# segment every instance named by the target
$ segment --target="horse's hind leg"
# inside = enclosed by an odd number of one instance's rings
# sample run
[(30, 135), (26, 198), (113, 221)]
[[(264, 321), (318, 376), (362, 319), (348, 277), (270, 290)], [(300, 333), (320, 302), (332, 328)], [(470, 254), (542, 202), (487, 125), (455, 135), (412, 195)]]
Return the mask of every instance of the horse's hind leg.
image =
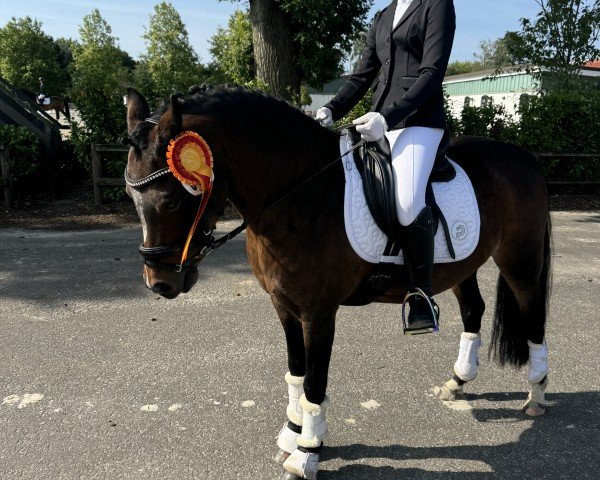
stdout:
[(306, 360), (306, 373), (304, 381), (304, 393), (300, 399), (300, 405), (302, 409), (302, 431), (297, 440), (298, 448), (292, 452), (283, 465), (285, 471), (281, 480), (296, 480), (303, 479), (316, 480), (317, 476), (319, 456), (327, 431), (326, 412), (329, 402), (326, 393), (328, 371), (334, 336), (335, 312), (316, 315), (302, 316), (302, 322)]
[(535, 239), (535, 229), (527, 239), (520, 242), (507, 242), (507, 248), (499, 251), (493, 258), (500, 269), (500, 275), (498, 283), (498, 293), (491, 350), (498, 361), (503, 365), (507, 363), (519, 367), (529, 362), (527, 379), (530, 386), (529, 397), (524, 407), (525, 413), (531, 416), (539, 416), (545, 412), (546, 404), (544, 393), (548, 382), (547, 347), (544, 339), (548, 297), (550, 288), (551, 234), (550, 220), (548, 217), (542, 237)]
[(57, 107), (55, 110), (56, 120), (59, 120), (59, 110)]
[(452, 289), (459, 303), (464, 329), (461, 338), (458, 357), (454, 365), (454, 376), (439, 390), (438, 397), (442, 400), (456, 400), (464, 397), (463, 386), (468, 382), (474, 380), (477, 375), (479, 365), (478, 352), (481, 345), (480, 330), (482, 317), (485, 309), (485, 305), (480, 293), (477, 281), (476, 272)]
[(278, 451), (273, 458), (276, 462), (282, 464), (297, 447), (297, 440), (301, 432), (303, 412), (299, 402), (304, 392), (303, 384), (306, 366), (302, 324), (290, 311), (274, 300), (274, 305), (284, 330), (286, 338), (288, 357), (288, 371), (285, 376), (285, 380), (288, 386), (288, 403), (286, 411), (287, 419), (277, 438)]

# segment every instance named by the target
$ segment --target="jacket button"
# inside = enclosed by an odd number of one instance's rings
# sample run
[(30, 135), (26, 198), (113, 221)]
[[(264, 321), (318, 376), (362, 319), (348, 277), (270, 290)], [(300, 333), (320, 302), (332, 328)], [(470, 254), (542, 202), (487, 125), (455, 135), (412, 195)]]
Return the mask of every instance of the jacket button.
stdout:
[(385, 63), (388, 64), (390, 64), (390, 60), (388, 58)]

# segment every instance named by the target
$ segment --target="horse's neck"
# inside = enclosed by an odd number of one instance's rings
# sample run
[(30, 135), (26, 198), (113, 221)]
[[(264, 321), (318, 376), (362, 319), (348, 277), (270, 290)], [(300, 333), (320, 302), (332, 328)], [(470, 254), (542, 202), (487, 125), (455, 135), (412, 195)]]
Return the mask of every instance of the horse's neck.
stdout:
[[(238, 210), (247, 218), (262, 214), (265, 208), (292, 191), (327, 164), (333, 161), (339, 156), (338, 141), (335, 135), (320, 132), (321, 136), (304, 141), (291, 142), (282, 146), (280, 151), (271, 148), (269, 152), (261, 152), (260, 149), (251, 154), (248, 149), (236, 156), (238, 162), (231, 166), (229, 192), (230, 198)], [(328, 190), (326, 183), (331, 181), (331, 168), (318, 175), (283, 201), (292, 205), (300, 202), (305, 203), (309, 194), (313, 197)]]

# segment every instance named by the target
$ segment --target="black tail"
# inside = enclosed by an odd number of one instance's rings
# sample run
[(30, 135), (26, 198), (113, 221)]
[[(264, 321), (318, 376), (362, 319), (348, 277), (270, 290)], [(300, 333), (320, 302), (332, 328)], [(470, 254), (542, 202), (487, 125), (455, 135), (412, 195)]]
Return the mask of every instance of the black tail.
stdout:
[[(489, 352), (492, 357), (502, 366), (508, 364), (519, 368), (528, 362), (529, 356), (529, 350), (527, 342), (528, 336), (527, 324), (520, 311), (515, 295), (502, 275), (500, 274), (498, 279), (497, 290), (497, 297), (491, 342)], [(552, 229), (550, 215), (547, 215), (544, 243), (544, 255), (542, 271), (540, 277), (540, 293), (543, 304), (543, 313), (541, 319), (542, 327), (545, 327), (551, 289), (551, 283)]]
[(65, 115), (69, 120), (71, 119), (69, 105), (69, 98), (65, 96), (63, 101), (64, 103), (64, 107)]

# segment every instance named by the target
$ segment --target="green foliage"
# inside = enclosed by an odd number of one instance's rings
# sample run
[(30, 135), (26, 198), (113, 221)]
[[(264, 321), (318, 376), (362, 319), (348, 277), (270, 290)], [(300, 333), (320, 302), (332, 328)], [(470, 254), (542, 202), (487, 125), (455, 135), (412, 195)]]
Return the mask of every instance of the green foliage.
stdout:
[(155, 5), (153, 13), (150, 17), (148, 26), (143, 37), (146, 41), (147, 51), (141, 57), (142, 71), (136, 75), (136, 79), (142, 80), (144, 93), (152, 98), (165, 97), (175, 92), (186, 92), (191, 85), (202, 83), (200, 76), (202, 71), (196, 54), (189, 42), (187, 30), (179, 14), (172, 4), (167, 2), (162, 2)]
[[(40, 153), (37, 137), (24, 126), (0, 125), (0, 143), (8, 150), (10, 163), (9, 167), (12, 178), (17, 181), (32, 174), (38, 170), (40, 166)], [(0, 184), (2, 179), (0, 176)]]
[(511, 66), (516, 63), (516, 59), (511, 50), (512, 46), (519, 41), (518, 35), (514, 32), (507, 32), (504, 37), (494, 40), (485, 40), (480, 42), (477, 51), (474, 55), (476, 63), (480, 65), (482, 70), (487, 69), (501, 69), (502, 67)]
[(487, 107), (464, 107), (461, 119), (453, 118), (447, 105), (446, 110), (451, 136), (464, 135), (480, 135), (513, 143), (533, 152), (572, 153), (598, 153), (596, 160), (565, 158), (542, 158), (542, 166), (546, 175), (562, 180), (600, 180), (600, 137), (590, 133), (600, 131), (600, 92), (555, 91), (539, 97), (532, 97), (525, 108), (519, 111), (520, 118), (516, 119), (508, 115), (502, 105)]
[(297, 53), (294, 61), (300, 73), (301, 81), (308, 83), (311, 87), (318, 88), (337, 77), (342, 70), (342, 62), (345, 56), (345, 52), (349, 51), (356, 36), (366, 28), (365, 18), (372, 4), (372, 0), (280, 0), (281, 7), (289, 16), (294, 42), (294, 48)]
[(123, 86), (127, 77), (126, 69), (123, 65), (123, 55), (117, 44), (117, 38), (112, 35), (111, 28), (101, 16), (99, 11), (95, 9), (83, 19), (83, 24), (80, 29), (81, 42), (74, 46), (73, 53), (74, 60), (72, 73), (73, 83), (73, 101), (77, 105), (82, 120), (82, 124), (72, 126), (71, 139), (74, 151), (88, 174), (91, 172), (90, 143), (114, 143), (120, 138), (126, 129), (125, 118), (125, 109), (122, 98)]
[(247, 11), (236, 10), (229, 19), (227, 28), (219, 28), (209, 41), (211, 45), (210, 50), (216, 64), (227, 80), (234, 83), (241, 84), (252, 81), (255, 76), (255, 67), (253, 51), (252, 34), (252, 27), (249, 14)]
[(598, 42), (600, 31), (600, 0), (536, 0), (542, 9), (533, 20), (521, 18), (521, 31), (509, 47), (512, 55), (522, 63), (526, 65), (525, 69), (540, 79), (544, 71), (549, 72), (553, 75), (555, 84), (560, 88), (569, 88), (578, 75), (579, 70), (587, 62), (600, 57)]
[(350, 124), (354, 120), (362, 116), (371, 111), (372, 107), (372, 92), (369, 91), (357, 105), (344, 117), (337, 122), (336, 122), (335, 126), (338, 127), (342, 125)]
[(36, 92), (39, 91), (39, 76), (44, 79), (47, 93), (57, 95), (63, 93), (67, 85), (68, 76), (59, 63), (60, 49), (51, 37), (45, 34), (42, 29), (42, 23), (29, 17), (19, 18), (13, 18), (4, 27), (0, 28), (0, 75), (16, 86), (22, 88)]
[(474, 61), (454, 61), (447, 66), (446, 76), (457, 75), (480, 71), (484, 69), (483, 65), (481, 63)]

